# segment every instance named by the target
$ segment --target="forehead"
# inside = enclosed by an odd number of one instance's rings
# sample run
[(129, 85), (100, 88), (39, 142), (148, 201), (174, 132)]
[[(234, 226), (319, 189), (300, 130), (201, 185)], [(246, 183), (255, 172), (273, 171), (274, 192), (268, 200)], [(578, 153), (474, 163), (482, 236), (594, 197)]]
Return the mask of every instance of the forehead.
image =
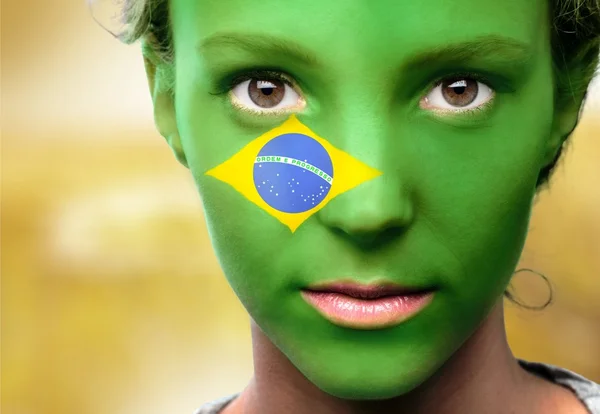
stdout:
[(408, 53), (446, 43), (459, 42), (487, 35), (501, 35), (533, 46), (541, 38), (545, 38), (549, 20), (546, 0), (429, 0), (409, 1), (387, 0), (299, 0), (283, 2), (279, 0), (171, 0), (172, 21), (176, 43), (197, 45), (207, 38), (225, 32), (266, 34), (293, 40), (319, 54), (352, 58), (354, 54), (368, 55), (377, 53), (378, 57)]

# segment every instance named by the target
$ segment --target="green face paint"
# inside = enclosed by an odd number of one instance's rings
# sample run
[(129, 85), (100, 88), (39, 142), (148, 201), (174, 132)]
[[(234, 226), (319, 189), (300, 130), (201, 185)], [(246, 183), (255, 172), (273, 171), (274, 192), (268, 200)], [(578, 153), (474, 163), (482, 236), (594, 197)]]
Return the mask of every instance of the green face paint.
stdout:
[[(408, 392), (432, 375), (469, 337), (500, 298), (521, 255), (536, 185), (553, 131), (553, 97), (548, 15), (545, 1), (439, 0), (423, 2), (322, 0), (304, 0), (292, 2), (237, 0), (224, 1), (172, 0), (176, 79), (175, 102), (177, 126), (186, 158), (202, 197), (212, 242), (228, 280), (248, 312), (269, 338), (309, 380), (326, 392), (342, 398), (385, 398)], [(259, 155), (262, 148), (283, 131), (275, 131), (294, 113), (302, 130), (287, 130), (316, 138), (382, 176), (361, 179), (314, 209), (295, 214), (305, 214), (299, 222), (285, 222), (291, 213), (269, 206), (251, 180), (260, 156), (280, 156), (277, 152)], [(410, 286), (436, 287), (434, 300), (416, 316), (387, 329), (359, 330), (332, 324), (301, 298), (301, 290), (312, 284), (346, 278), (363, 283), (384, 280)], [(331, 191), (343, 175), (335, 169)]]

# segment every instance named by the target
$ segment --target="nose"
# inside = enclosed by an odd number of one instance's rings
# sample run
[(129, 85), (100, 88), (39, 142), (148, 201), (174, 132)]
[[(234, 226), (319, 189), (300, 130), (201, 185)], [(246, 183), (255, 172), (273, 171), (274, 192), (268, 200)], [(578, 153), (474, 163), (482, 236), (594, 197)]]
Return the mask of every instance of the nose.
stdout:
[(386, 176), (385, 171), (383, 176), (378, 177), (334, 198), (321, 210), (317, 213), (320, 222), (330, 229), (333, 233), (363, 249), (373, 249), (389, 243), (398, 238), (406, 231), (413, 218), (413, 211), (412, 206), (399, 183), (394, 177)]
[(345, 125), (344, 130), (349, 132), (338, 136), (332, 143), (342, 150), (368, 165), (381, 171), (383, 174), (333, 198), (326, 206), (317, 213), (318, 220), (335, 234), (364, 250), (374, 249), (390, 243), (401, 236), (408, 228), (414, 217), (414, 210), (406, 177), (403, 176), (402, 157), (398, 155), (401, 151), (398, 139), (386, 133), (384, 128), (366, 128), (375, 125), (371, 122), (358, 126), (356, 116), (352, 125)]

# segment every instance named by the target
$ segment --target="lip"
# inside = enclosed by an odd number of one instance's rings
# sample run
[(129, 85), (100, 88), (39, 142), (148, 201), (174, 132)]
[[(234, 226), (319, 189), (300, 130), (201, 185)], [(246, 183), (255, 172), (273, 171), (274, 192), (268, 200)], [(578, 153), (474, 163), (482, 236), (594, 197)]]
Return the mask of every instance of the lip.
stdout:
[(384, 282), (369, 284), (363, 284), (346, 280), (335, 282), (313, 285), (301, 291), (302, 298), (314, 308), (326, 319), (336, 325), (349, 328), (366, 330), (381, 329), (397, 325), (413, 317), (433, 300), (436, 289), (423, 287), (407, 287), (388, 282)]

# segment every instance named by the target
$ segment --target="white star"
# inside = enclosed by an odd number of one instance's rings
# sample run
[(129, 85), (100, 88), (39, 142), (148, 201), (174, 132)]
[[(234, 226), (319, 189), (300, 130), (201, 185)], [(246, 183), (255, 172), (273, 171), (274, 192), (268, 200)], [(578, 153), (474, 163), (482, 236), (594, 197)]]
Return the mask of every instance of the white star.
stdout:
[(294, 190), (292, 190), (292, 193), (294, 193)]
[(278, 193), (276, 193), (276, 196), (278, 196)]
[(260, 165), (259, 163), (259, 168), (262, 167), (261, 163)]
[(292, 178), (292, 181), (294, 181), (294, 178)]
[(275, 175), (279, 176), (279, 172), (278, 174)]
[(263, 181), (262, 184), (265, 184), (265, 181)]
[(271, 188), (274, 188), (274, 186), (271, 186)]

